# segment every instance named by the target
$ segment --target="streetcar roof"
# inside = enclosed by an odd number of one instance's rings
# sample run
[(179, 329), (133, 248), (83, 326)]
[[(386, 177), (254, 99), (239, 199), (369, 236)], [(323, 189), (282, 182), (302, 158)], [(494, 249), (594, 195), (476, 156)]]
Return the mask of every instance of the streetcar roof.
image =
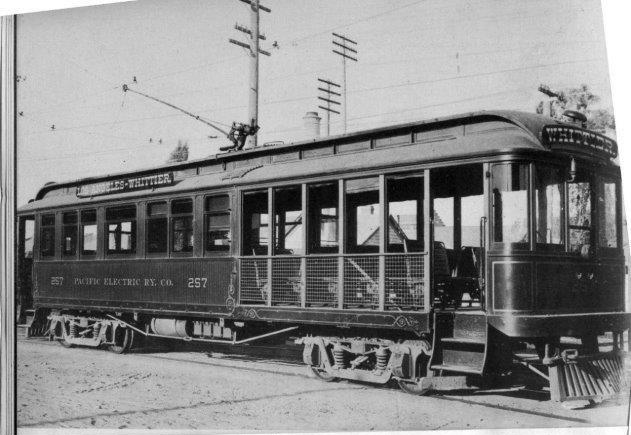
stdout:
[[(196, 160), (162, 165), (158, 167), (45, 185), (38, 193), (35, 200), (20, 208), (19, 212), (72, 205), (81, 205), (103, 201), (132, 199), (138, 197), (225, 187), (241, 184), (262, 183), (324, 175), (338, 176), (372, 168), (402, 167), (421, 163), (469, 158), (519, 150), (549, 150), (541, 141), (543, 127), (553, 125), (570, 125), (539, 115), (514, 111), (484, 111), (391, 126), (304, 141), (223, 153)], [(81, 186), (102, 184), (127, 177), (150, 176), (172, 174), (172, 183), (148, 189), (80, 197), (78, 190)], [(397, 138), (409, 134), (415, 140), (382, 147), (369, 145), (371, 139)]]

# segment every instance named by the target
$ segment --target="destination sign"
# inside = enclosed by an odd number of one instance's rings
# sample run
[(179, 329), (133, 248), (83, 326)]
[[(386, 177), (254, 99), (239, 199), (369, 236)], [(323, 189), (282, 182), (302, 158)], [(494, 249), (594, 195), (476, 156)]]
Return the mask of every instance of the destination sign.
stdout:
[(173, 172), (167, 172), (158, 174), (120, 179), (88, 184), (77, 186), (76, 195), (79, 197), (90, 197), (115, 193), (119, 193), (153, 188), (172, 185), (174, 182)]
[(600, 152), (607, 154), (609, 157), (614, 158), (618, 156), (618, 149), (615, 141), (603, 135), (575, 127), (565, 126), (550, 125), (544, 127), (542, 133), (542, 139), (545, 144), (551, 147), (558, 146), (572, 145), (585, 147)]

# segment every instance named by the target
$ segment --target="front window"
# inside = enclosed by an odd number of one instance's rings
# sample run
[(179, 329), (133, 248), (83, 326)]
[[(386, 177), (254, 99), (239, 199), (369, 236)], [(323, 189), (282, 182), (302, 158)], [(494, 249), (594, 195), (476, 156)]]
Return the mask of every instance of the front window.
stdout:
[(542, 247), (552, 247), (563, 248), (564, 242), (563, 220), (564, 188), (563, 171), (559, 168), (539, 165), (536, 167), (535, 188), (535, 208), (536, 230), (536, 243)]
[(527, 248), (529, 242), (528, 219), (528, 200), (529, 164), (502, 164), (494, 165), (492, 171), (493, 179), (492, 183), (493, 225), (493, 238), (494, 242), (518, 248)]
[(592, 191), (593, 189), (591, 177), (587, 172), (579, 172), (574, 181), (568, 183), (568, 218), (569, 240), (569, 248), (570, 252), (588, 255), (591, 247), (593, 230), (592, 205)]
[(598, 239), (600, 248), (618, 248), (617, 206), (617, 185), (615, 181), (608, 179), (603, 179), (600, 183), (600, 191), (598, 199), (599, 232)]

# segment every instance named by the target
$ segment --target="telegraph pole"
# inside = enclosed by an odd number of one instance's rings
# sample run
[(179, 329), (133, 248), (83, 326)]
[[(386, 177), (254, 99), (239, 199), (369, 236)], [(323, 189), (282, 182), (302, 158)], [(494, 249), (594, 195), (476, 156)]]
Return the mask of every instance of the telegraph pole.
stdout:
[(322, 83), (324, 83), (327, 87), (325, 88), (318, 86), (318, 90), (324, 93), (325, 96), (318, 96), (318, 98), (326, 103), (326, 107), (319, 105), (318, 107), (322, 109), (326, 112), (326, 135), (329, 136), (330, 134), (330, 116), (331, 112), (335, 113), (339, 115), (340, 112), (331, 108), (331, 104), (340, 105), (340, 102), (334, 100), (335, 97), (341, 96), (341, 94), (330, 89), (332, 86), (340, 89), (340, 85), (329, 80), (318, 78), (317, 80)]
[[(343, 117), (344, 133), (347, 129), (347, 91), (346, 68), (346, 58), (356, 62), (358, 61), (357, 56), (357, 42), (350, 39), (345, 36), (332, 32), (333, 38), (332, 42), (334, 46), (332, 51), (342, 57), (343, 75)], [(335, 47), (339, 47), (342, 51), (338, 51)]]
[(271, 13), (270, 9), (259, 4), (259, 0), (239, 0), (250, 5), (250, 29), (243, 26), (235, 25), (235, 29), (247, 34), (250, 36), (250, 43), (248, 44), (229, 38), (229, 42), (248, 49), (250, 53), (250, 66), (249, 113), (250, 128), (255, 132), (247, 137), (247, 148), (251, 148), (257, 146), (258, 114), (259, 76), (259, 53), (270, 57), (270, 53), (259, 48), (259, 39), (265, 39), (265, 36), (259, 34), (259, 10)]

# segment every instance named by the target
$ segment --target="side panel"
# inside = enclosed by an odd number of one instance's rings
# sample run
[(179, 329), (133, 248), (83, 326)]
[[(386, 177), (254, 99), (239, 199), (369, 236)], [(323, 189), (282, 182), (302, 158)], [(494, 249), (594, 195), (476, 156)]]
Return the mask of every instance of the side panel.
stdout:
[(204, 312), (228, 312), (229, 300), (234, 291), (232, 287), (233, 260), (229, 258), (211, 259), (197, 259), (128, 260), (45, 262), (36, 262), (34, 275), (36, 283), (35, 301), (38, 305), (57, 304), (62, 303), (66, 306), (153, 309)]

